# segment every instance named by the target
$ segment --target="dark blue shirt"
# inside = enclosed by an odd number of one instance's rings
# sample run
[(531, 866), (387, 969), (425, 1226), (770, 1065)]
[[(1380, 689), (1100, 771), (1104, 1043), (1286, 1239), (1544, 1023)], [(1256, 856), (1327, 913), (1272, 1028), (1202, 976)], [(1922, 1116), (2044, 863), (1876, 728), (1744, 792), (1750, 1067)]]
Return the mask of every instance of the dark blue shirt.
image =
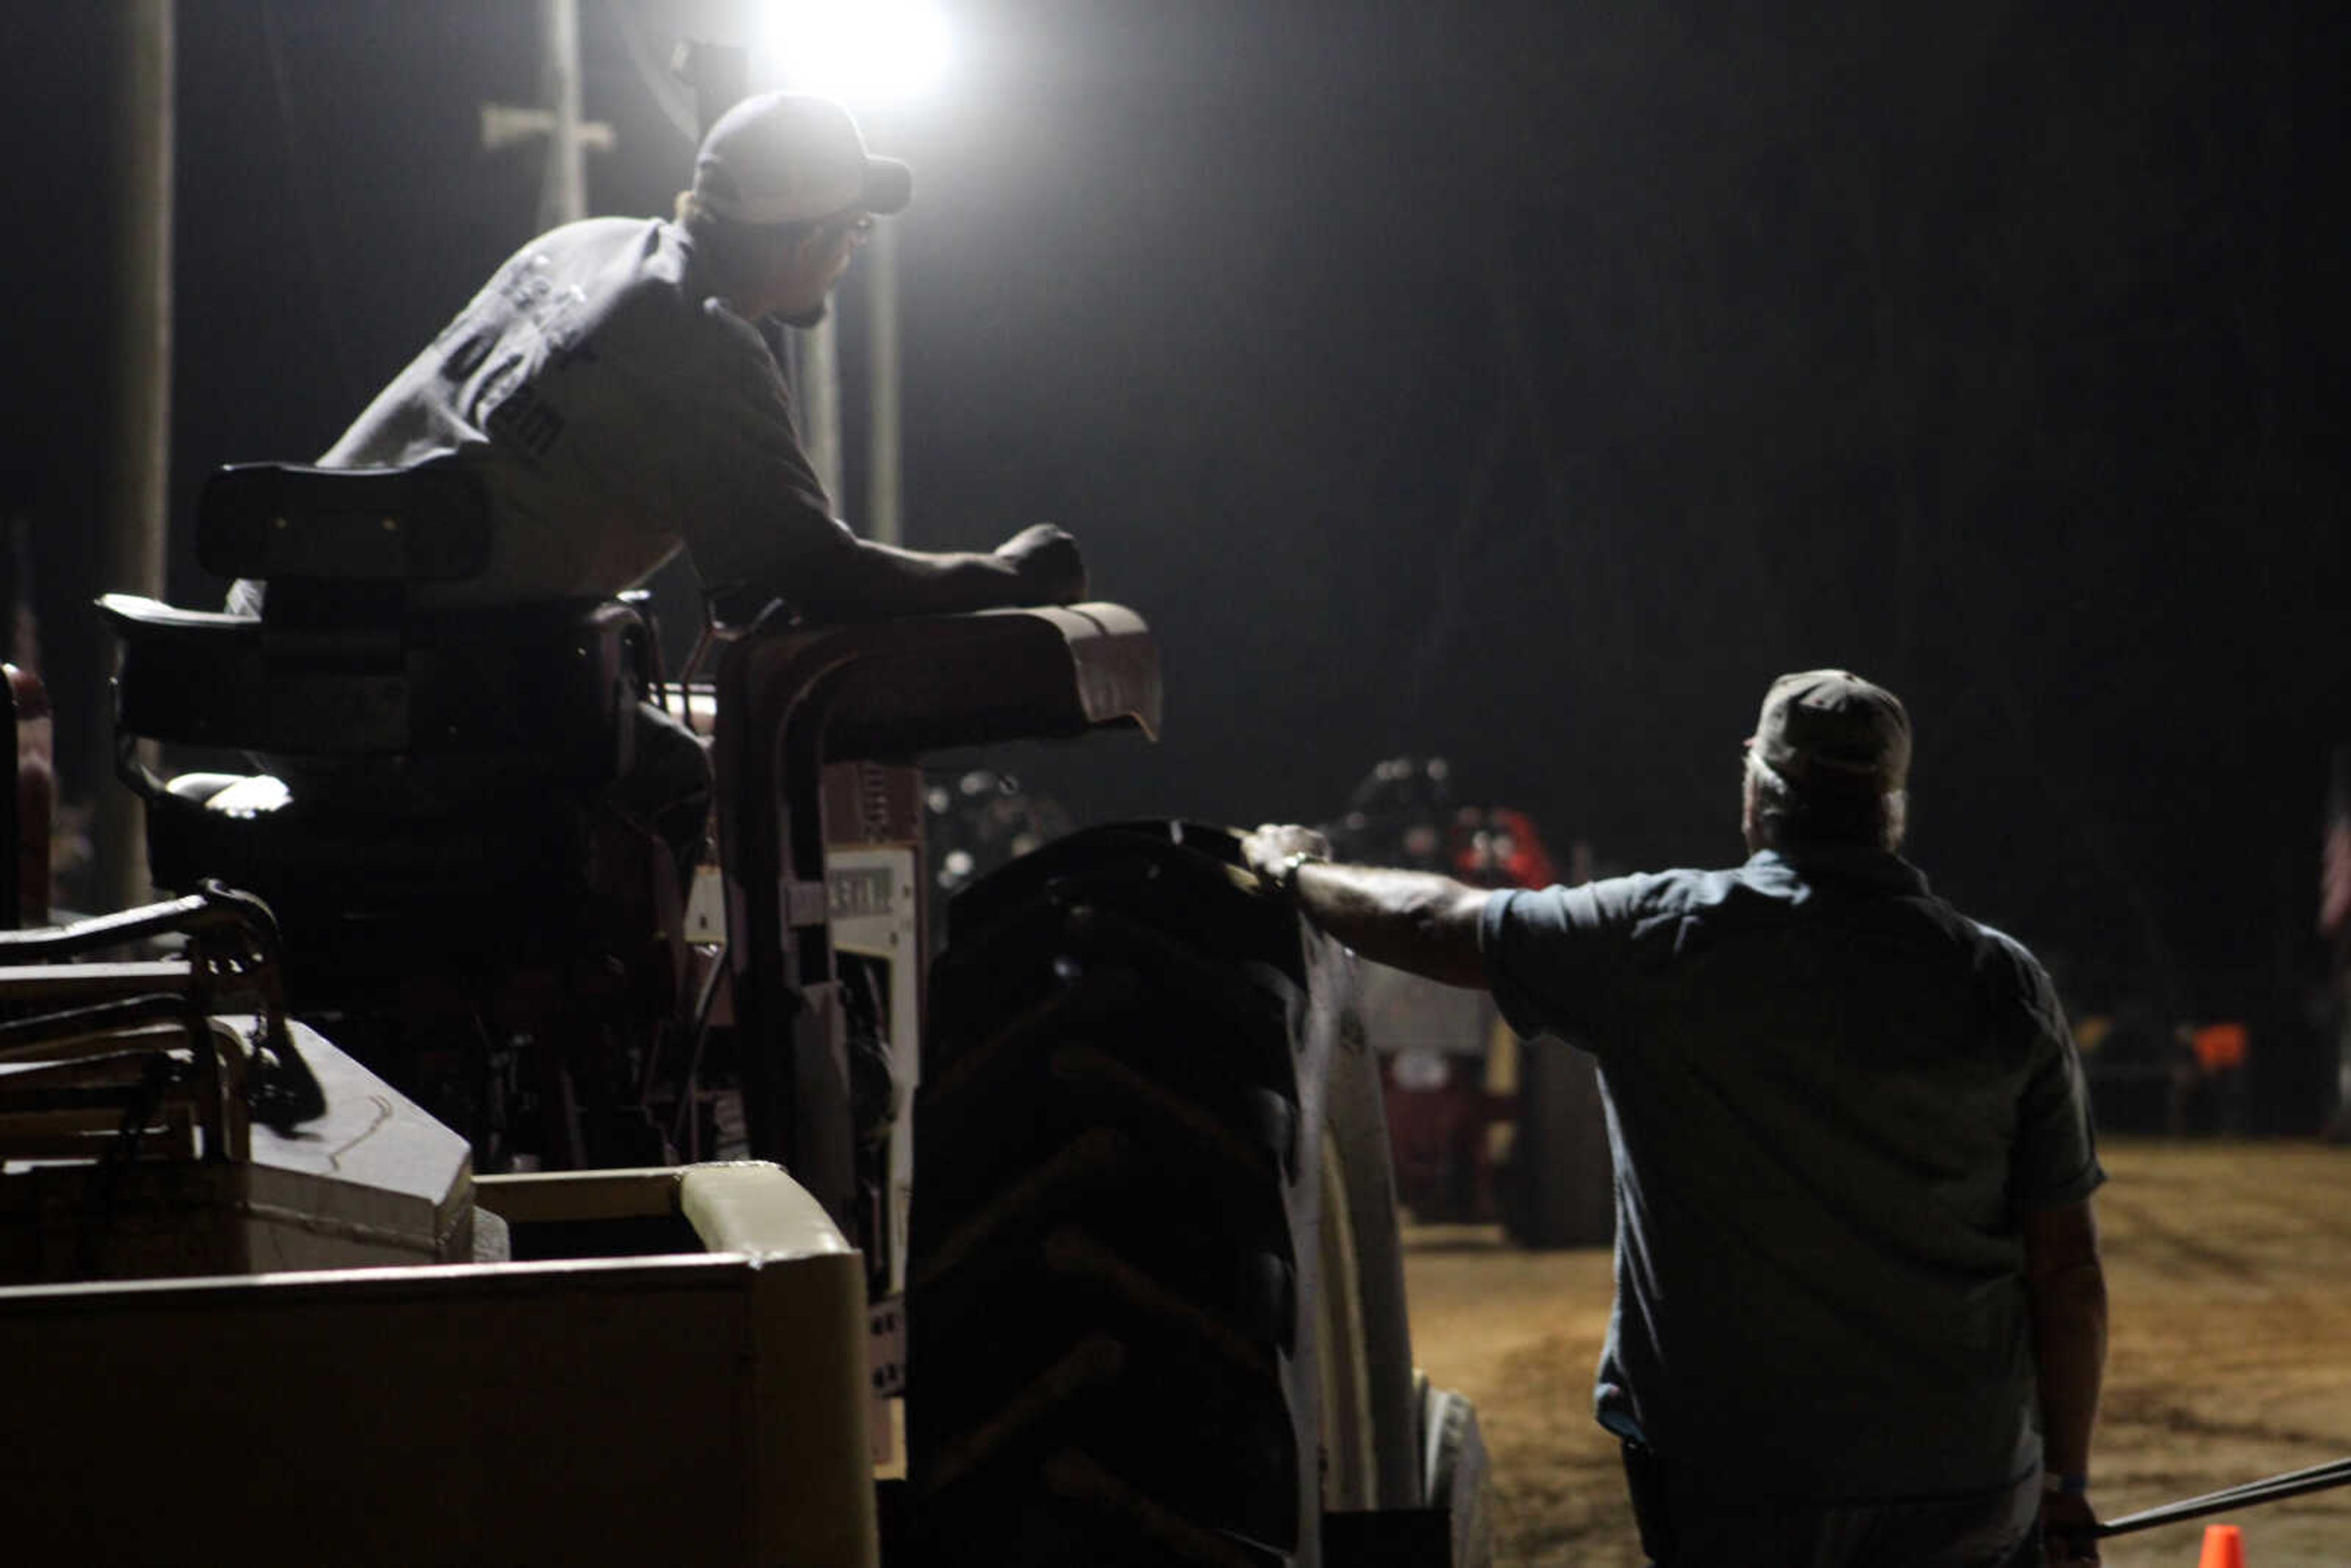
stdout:
[(2041, 1462), (2019, 1219), (2026, 1209), (2083, 1200), (2102, 1182), (2077, 1057), (2050, 981), (2025, 948), (1932, 896), (1921, 873), (1892, 853), (1843, 848), (1758, 855), (1735, 871), (1677, 871), (1497, 895), (1487, 904), (1479, 938), (1498, 1003), (1520, 1034), (1555, 1033), (1599, 1060), (1617, 1178), (1616, 1303), (1595, 1391), (1598, 1416), (1716, 1490), (1821, 1500), (1948, 1495), (2013, 1482)]

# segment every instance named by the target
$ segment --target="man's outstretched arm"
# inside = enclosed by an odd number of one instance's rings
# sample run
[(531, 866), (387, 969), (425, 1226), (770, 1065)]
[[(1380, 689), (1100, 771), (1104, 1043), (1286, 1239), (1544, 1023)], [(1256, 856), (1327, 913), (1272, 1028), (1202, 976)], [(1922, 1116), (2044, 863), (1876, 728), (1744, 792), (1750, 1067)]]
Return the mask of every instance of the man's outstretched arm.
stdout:
[(948, 614), (999, 607), (1069, 603), (1086, 596), (1086, 573), (1075, 540), (1058, 528), (1040, 524), (1026, 528), (989, 552), (927, 552), (904, 549), (841, 535), (839, 546), (795, 559), (782, 594), (808, 620), (831, 622), (913, 615)]
[(1245, 861), (1267, 883), (1288, 891), (1299, 906), (1318, 926), (1367, 958), (1451, 985), (1484, 989), (1489, 983), (1479, 948), (1478, 925), (1490, 894), (1436, 873), (1338, 864), (1327, 861), (1328, 844), (1320, 835), (1301, 827), (1268, 824), (1247, 836), (1242, 845)]

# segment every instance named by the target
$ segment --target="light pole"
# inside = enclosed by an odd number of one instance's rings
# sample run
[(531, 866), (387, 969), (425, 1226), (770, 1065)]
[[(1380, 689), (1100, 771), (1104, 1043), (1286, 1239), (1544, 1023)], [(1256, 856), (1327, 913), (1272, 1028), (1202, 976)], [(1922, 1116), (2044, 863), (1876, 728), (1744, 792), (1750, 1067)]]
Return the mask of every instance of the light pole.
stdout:
[[(119, 223), (111, 279), (110, 454), (105, 486), (105, 585), (110, 589), (158, 598), (164, 589), (172, 305), (172, 222), (174, 180), (175, 0), (135, 0), (112, 8), (112, 104), (116, 145), (111, 183)], [(97, 842), (112, 856), (103, 862), (111, 906), (129, 907), (151, 897), (142, 809), (128, 789), (100, 785)]]
[(481, 105), (481, 140), (484, 150), (495, 150), (511, 143), (543, 137), (549, 144), (536, 225), (542, 232), (587, 216), (585, 152), (610, 152), (616, 142), (611, 124), (582, 120), (578, 0), (540, 0), (543, 106), (525, 107), (499, 104)]
[[(948, 47), (945, 20), (935, 7), (919, 0), (768, 0), (760, 7), (759, 55), (774, 65), (768, 74), (797, 89), (837, 98), (856, 110), (912, 99), (933, 86), (944, 71)], [(903, 544), (901, 424), (902, 390), (899, 326), (900, 268), (892, 221), (877, 225), (862, 258), (868, 308), (867, 528), (876, 542)], [(840, 496), (843, 465), (836, 332), (830, 316), (804, 339), (801, 366), (810, 462), (831, 494)]]
[(869, 390), (868, 453), (868, 509), (873, 538), (884, 544), (903, 545), (901, 428), (901, 365), (899, 341), (899, 275), (897, 236), (892, 224), (878, 224), (867, 245)]

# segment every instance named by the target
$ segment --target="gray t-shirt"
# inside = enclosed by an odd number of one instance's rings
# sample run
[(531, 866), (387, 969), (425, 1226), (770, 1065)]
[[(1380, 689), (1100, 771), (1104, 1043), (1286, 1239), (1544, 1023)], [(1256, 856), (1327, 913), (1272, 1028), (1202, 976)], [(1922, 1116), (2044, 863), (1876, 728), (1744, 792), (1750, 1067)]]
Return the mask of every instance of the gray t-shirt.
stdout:
[(508, 260), (440, 335), (385, 388), (319, 462), (331, 467), (406, 465), (451, 454), (485, 477), (496, 522), (492, 559), (480, 580), (423, 590), (421, 601), (443, 606), (509, 604), (607, 596), (642, 580), (684, 546), (711, 592), (747, 588), (786, 593), (793, 563), (845, 534), (799, 444), (787, 383), (759, 331), (708, 295), (685, 232), (664, 221), (603, 218), (566, 225), (538, 238)]
[(1504, 1015), (1521, 1034), (1552, 1032), (1594, 1053), (1600, 1063), (1619, 1192), (1615, 1308), (1595, 1387), (1598, 1416), (1718, 1493), (1811, 1500), (1881, 1500), (1956, 1494), (2013, 1482), (2040, 1464), (2038, 1406), (2022, 1270), (2022, 1213), (2084, 1199), (2102, 1182), (2078, 1061), (2052, 986), (2026, 950), (1928, 894), (1924, 876), (1891, 853), (1846, 849), (1758, 854), (1738, 870), (1672, 872), (1494, 896), (1479, 930), (1487, 968)]

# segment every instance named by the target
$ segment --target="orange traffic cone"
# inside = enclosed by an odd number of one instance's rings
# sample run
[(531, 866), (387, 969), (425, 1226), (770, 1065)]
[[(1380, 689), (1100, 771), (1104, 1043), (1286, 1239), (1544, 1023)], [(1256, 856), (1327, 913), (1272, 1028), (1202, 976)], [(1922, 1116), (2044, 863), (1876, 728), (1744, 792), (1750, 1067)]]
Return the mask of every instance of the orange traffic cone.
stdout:
[(2204, 1535), (2199, 1568), (2246, 1568), (2241, 1528), (2231, 1524), (2209, 1525)]

